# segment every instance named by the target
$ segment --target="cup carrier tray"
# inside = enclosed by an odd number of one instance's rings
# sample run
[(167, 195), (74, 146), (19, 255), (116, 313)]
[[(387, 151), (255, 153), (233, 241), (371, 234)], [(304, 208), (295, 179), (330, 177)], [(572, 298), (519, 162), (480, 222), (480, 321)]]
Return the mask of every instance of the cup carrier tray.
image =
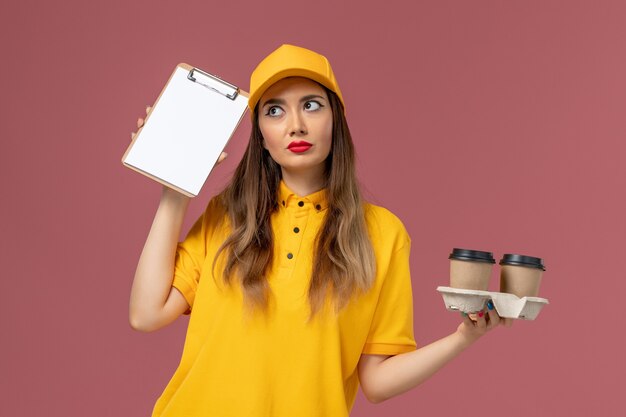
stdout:
[(544, 298), (534, 297), (524, 297), (520, 298), (513, 294), (487, 291), (462, 289), (440, 286), (436, 288), (442, 295), (447, 310), (452, 311), (458, 311), (466, 313), (472, 313), (483, 310), (488, 300), (492, 300), (495, 308), (500, 317), (529, 320), (534, 320), (545, 305), (549, 304), (548, 300)]

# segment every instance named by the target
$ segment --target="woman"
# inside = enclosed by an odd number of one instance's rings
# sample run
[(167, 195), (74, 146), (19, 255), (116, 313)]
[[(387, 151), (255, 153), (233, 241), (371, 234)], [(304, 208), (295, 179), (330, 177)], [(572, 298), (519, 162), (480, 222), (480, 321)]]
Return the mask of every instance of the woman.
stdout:
[(465, 316), (455, 333), (417, 351), (413, 335), (411, 283), (409, 272), (410, 239), (401, 222), (388, 210), (362, 202), (355, 175), (353, 143), (344, 115), (344, 103), (336, 79), (326, 58), (312, 51), (285, 44), (264, 59), (252, 74), (249, 106), (252, 113), (252, 130), (248, 147), (228, 187), (212, 201), (179, 246), (177, 240), (189, 199), (164, 187), (159, 208), (138, 265), (131, 294), (130, 323), (137, 330), (152, 331), (165, 326), (184, 313), (191, 315), (184, 349), (180, 365), (154, 408), (153, 416), (348, 416), (360, 384), (368, 400), (377, 403), (406, 391), (424, 381), (501, 320), (493, 308), (477, 314), (475, 320)]

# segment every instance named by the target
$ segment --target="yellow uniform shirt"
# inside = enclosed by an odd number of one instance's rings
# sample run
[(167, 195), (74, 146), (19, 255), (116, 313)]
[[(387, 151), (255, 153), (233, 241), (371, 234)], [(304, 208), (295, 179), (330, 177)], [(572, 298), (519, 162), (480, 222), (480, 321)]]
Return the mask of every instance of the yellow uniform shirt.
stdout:
[(228, 234), (228, 223), (224, 211), (214, 199), (178, 248), (174, 284), (192, 307), (181, 363), (154, 408), (153, 417), (189, 417), (204, 416), (227, 417), (347, 417), (354, 403), (359, 384), (357, 366), (362, 353), (392, 355), (414, 350), (412, 293), (409, 269), (410, 240), (401, 221), (386, 209), (368, 204), (365, 210), (368, 229), (375, 253), (377, 273), (374, 285), (368, 292), (351, 301), (337, 316), (327, 310), (307, 325), (309, 311), (307, 293), (310, 278), (315, 237), (322, 224), (326, 210), (325, 190), (300, 198), (281, 183), (278, 199), (279, 209), (271, 218), (275, 245), (273, 266), (268, 277), (274, 300), (269, 315), (244, 315), (242, 293), (238, 285), (229, 288), (222, 282), (221, 272), (222, 264), (218, 263), (213, 277), (212, 268), (215, 253)]

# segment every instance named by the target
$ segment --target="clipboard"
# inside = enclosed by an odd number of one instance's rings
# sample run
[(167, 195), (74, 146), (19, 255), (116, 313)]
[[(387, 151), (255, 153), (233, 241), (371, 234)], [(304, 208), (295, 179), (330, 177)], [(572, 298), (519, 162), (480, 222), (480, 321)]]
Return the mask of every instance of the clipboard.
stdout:
[(151, 178), (189, 197), (197, 196), (227, 143), (242, 119), (247, 107), (248, 93), (216, 76), (184, 63), (180, 63), (176, 67), (146, 118), (142, 127), (137, 133), (122, 158), (123, 165)]

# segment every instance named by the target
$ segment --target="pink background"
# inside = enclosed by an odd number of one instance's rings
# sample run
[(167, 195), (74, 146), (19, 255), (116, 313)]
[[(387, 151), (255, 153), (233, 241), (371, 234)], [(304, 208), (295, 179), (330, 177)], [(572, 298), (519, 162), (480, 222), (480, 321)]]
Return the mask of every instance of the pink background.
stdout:
[[(0, 349), (0, 414), (7, 416), (148, 416), (179, 361), (188, 318), (152, 335), (133, 332), (128, 325), (128, 298), (134, 270), (158, 203), (161, 187), (120, 164), (137, 119), (155, 98), (177, 62), (186, 62), (215, 73), (247, 90), (249, 75), (259, 60), (282, 43), (295, 43), (329, 56), (343, 91), (358, 152), (360, 175), (370, 201), (386, 206), (403, 219), (413, 239), (412, 264), (417, 342), (424, 345), (455, 330), (459, 316), (446, 312), (435, 287), (447, 284), (449, 251), (455, 246), (493, 251), (496, 257), (512, 252), (541, 256), (548, 267), (540, 293), (551, 301), (535, 322), (516, 322), (512, 328), (493, 331), (423, 386), (379, 405), (371, 405), (359, 394), (353, 416), (412, 415), (621, 416), (626, 375), (623, 298), (626, 290), (624, 267), (626, 154), (626, 4), (620, 1), (339, 1), (151, 1), (22, 1), (2, 4), (0, 15), (2, 38), (0, 151), (3, 290), (0, 317), (3, 333)], [(216, 170), (188, 212), (185, 231), (228, 177), (240, 157), (250, 128), (247, 117), (228, 147), (229, 159)], [(496, 269), (491, 288), (497, 290)]]

